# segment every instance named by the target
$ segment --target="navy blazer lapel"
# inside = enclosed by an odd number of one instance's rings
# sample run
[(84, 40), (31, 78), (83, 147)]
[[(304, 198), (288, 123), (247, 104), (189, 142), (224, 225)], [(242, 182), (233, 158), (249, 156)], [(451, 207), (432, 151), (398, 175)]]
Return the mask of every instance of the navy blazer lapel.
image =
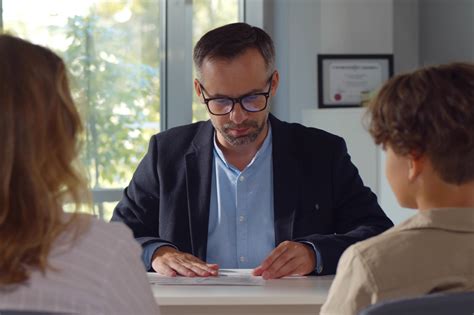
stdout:
[(298, 188), (301, 181), (301, 176), (294, 153), (295, 139), (291, 139), (291, 128), (287, 127), (287, 124), (282, 122), (270, 115), (270, 122), (272, 129), (272, 147), (273, 169), (274, 217), (275, 239), (275, 245), (278, 246), (278, 244), (286, 240), (291, 240), (293, 237), (293, 229), (296, 210), (298, 206)]
[(191, 240), (192, 254), (204, 261), (206, 260), (210, 199), (213, 156), (213, 127), (209, 120), (197, 133), (193, 141), (192, 146), (185, 155), (188, 205), (189, 225), (191, 236)]

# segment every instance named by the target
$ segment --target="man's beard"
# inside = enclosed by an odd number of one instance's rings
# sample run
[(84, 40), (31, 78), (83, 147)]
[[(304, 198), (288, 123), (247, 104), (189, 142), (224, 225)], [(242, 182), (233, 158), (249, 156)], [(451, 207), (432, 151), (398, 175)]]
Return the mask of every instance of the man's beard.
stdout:
[[(229, 144), (236, 146), (248, 144), (254, 142), (263, 130), (265, 125), (265, 121), (264, 120), (260, 126), (257, 121), (248, 120), (250, 121), (245, 121), (241, 124), (228, 123), (223, 125), (224, 126), (218, 130), (221, 134)], [(238, 129), (240, 128), (253, 128), (253, 131), (243, 136), (234, 136), (228, 132), (231, 129)]]

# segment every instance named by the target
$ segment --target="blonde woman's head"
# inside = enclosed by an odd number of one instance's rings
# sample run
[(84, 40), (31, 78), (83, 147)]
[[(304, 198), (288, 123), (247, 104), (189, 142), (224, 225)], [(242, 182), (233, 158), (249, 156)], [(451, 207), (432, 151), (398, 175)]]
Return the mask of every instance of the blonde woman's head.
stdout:
[(64, 220), (62, 204), (66, 198), (78, 206), (85, 191), (84, 181), (73, 165), (78, 154), (78, 138), (82, 130), (81, 120), (70, 94), (66, 68), (61, 58), (48, 49), (9, 35), (0, 35), (0, 207), (0, 284), (20, 283), (28, 279), (31, 268), (38, 268), (44, 272), (47, 265), (47, 256), (56, 237), (72, 224), (77, 217), (73, 214), (69, 220)]

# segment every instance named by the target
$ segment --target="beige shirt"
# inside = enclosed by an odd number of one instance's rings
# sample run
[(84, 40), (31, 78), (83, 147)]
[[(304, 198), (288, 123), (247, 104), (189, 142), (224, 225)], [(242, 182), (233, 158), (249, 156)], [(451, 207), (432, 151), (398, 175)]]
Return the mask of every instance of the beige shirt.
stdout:
[(441, 291), (474, 291), (474, 209), (437, 209), (426, 211), (418, 211), (416, 215), (380, 235), (349, 247), (342, 256), (338, 265), (336, 276), (329, 292), (328, 298), (321, 310), (321, 314), (335, 314), (340, 315), (357, 313), (368, 306), (383, 300), (405, 298)]
[(93, 219), (88, 230), (72, 244), (63, 242), (68, 233), (59, 237), (49, 256), (49, 264), (58, 271), (48, 270), (44, 275), (37, 271), (32, 272), (30, 280), (25, 285), (0, 287), (0, 309), (52, 311), (85, 314), (158, 314), (158, 307), (153, 297), (143, 264), (140, 259), (141, 249), (133, 238), (130, 230), (121, 223), (106, 223)]

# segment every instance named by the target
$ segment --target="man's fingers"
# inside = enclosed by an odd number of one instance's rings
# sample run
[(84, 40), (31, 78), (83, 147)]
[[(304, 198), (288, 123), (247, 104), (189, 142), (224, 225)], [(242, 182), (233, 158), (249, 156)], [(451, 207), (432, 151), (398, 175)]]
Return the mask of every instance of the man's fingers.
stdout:
[(262, 275), (263, 279), (277, 278), (281, 277), (284, 272), (289, 268), (291, 269), (295, 268), (294, 263), (295, 265), (295, 261), (296, 258), (292, 255), (287, 254), (285, 253), (278, 258), (267, 270), (266, 269)]
[(288, 242), (286, 241), (276, 247), (270, 254), (262, 263), (261, 265), (262, 269), (266, 270), (267, 269), (273, 264), (275, 260), (277, 260), (279, 256), (280, 256), (287, 250), (288, 246)]
[[(183, 266), (192, 271), (198, 276), (205, 277), (209, 276), (213, 273), (211, 273), (211, 269), (207, 267), (207, 264), (196, 262), (190, 261), (192, 262), (187, 261), (189, 262), (182, 262)], [(212, 270), (212, 272), (215, 272), (215, 270)]]
[(212, 276), (217, 276), (219, 271), (219, 265), (217, 264), (205, 264), (208, 266), (208, 270)]
[(198, 258), (190, 254), (179, 252), (168, 252), (162, 256), (155, 259), (153, 263), (153, 266), (156, 271), (168, 276), (174, 276), (177, 274), (188, 277), (193, 277), (198, 276), (205, 277), (213, 275), (213, 276), (217, 275), (219, 267), (217, 264), (208, 264), (204, 262)]
[(192, 270), (185, 266), (182, 262), (173, 260), (169, 262), (169, 267), (173, 269), (177, 272), (177, 274), (188, 277), (195, 277), (197, 274)]
[(287, 261), (292, 258), (292, 255), (294, 255), (294, 251), (296, 248), (294, 242), (286, 241), (280, 244), (277, 248), (273, 250), (271, 254), (262, 262), (261, 266), (264, 271), (269, 270), (273, 271), (278, 269)]
[(211, 269), (213, 270), (217, 270), (219, 269), (219, 265), (217, 264), (211, 264), (207, 263), (206, 265)]
[(261, 276), (264, 271), (265, 270), (261, 267), (263, 266), (259, 266), (255, 268), (254, 268), (252, 272), (252, 275), (255, 276)]
[(296, 273), (302, 264), (298, 258), (297, 257), (293, 257), (293, 258), (289, 260), (284, 264), (280, 266), (280, 268), (272, 270), (266, 271), (263, 273), (262, 277), (265, 279), (274, 279), (283, 277), (291, 275)]
[(177, 275), (176, 271), (171, 268), (165, 264), (159, 263), (154, 263), (152, 266), (155, 271), (160, 274), (165, 276), (174, 277)]
[[(268, 265), (266, 262), (262, 263), (260, 269), (255, 271), (254, 275), (260, 273), (264, 279), (278, 278), (290, 275), (296, 273), (303, 275), (311, 272), (314, 268), (315, 261), (314, 256), (307, 246), (300, 243), (287, 241), (282, 243), (277, 249), (279, 249), (279, 251), (272, 252), (268, 260), (269, 261), (273, 259), (272, 263)], [(285, 250), (281, 251), (280, 246)]]
[[(199, 275), (202, 276), (217, 275), (217, 272), (219, 268), (219, 265), (215, 264), (207, 264), (207, 263), (192, 255), (187, 254), (183, 260), (183, 264), (185, 262), (188, 264), (187, 267), (195, 272)], [(201, 270), (205, 271), (204, 274)]]
[(291, 261), (297, 256), (297, 252), (296, 250), (292, 248), (288, 248), (285, 252), (281, 254), (278, 258), (272, 265), (270, 268), (276, 271), (280, 269)]

